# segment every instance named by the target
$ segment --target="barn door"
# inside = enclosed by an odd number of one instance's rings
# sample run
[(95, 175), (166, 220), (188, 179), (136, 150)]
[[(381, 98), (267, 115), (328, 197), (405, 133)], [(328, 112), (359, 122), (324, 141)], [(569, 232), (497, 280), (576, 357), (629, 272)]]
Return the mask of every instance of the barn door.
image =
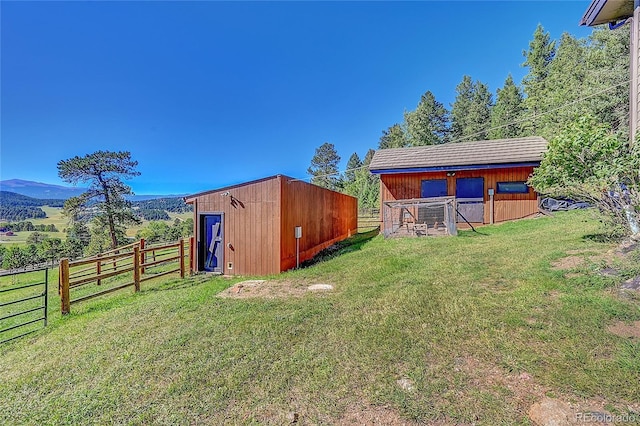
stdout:
[(201, 216), (200, 233), (200, 252), (199, 261), (200, 269), (206, 271), (219, 273), (223, 273), (223, 223), (221, 214), (209, 214)]
[(464, 222), (463, 215), (468, 222), (479, 223), (484, 223), (484, 178), (480, 177), (476, 178), (460, 178), (456, 179), (456, 194), (457, 208), (459, 213), (457, 219), (458, 222)]

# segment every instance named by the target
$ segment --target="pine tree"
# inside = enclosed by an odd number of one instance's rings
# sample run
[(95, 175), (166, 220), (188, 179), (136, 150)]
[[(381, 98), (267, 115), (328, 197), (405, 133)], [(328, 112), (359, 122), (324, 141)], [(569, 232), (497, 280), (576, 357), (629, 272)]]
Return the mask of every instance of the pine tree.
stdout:
[(492, 95), (485, 84), (479, 81), (473, 82), (470, 76), (465, 75), (462, 81), (456, 88), (456, 99), (452, 105), (451, 116), (451, 137), (454, 142), (462, 140), (482, 140), (487, 138), (487, 130), (490, 126), (490, 122), (492, 103)]
[(626, 138), (629, 131), (629, 122), (628, 118), (629, 110), (629, 72), (630, 38), (625, 26), (614, 31), (602, 28), (595, 28), (587, 39), (587, 56), (588, 80), (592, 88), (591, 93), (600, 92), (608, 88), (602, 95), (588, 100), (593, 115), (603, 123), (609, 123), (614, 131), (617, 131)]
[(112, 248), (117, 248), (120, 231), (127, 223), (136, 224), (140, 222), (133, 212), (131, 204), (124, 196), (133, 194), (131, 188), (123, 183), (123, 179), (127, 179), (140, 175), (136, 169), (138, 162), (131, 159), (130, 153), (125, 151), (118, 152), (104, 151), (99, 151), (81, 157), (77, 156), (67, 160), (58, 161), (58, 175), (66, 182), (74, 184), (81, 183), (90, 183), (89, 189), (74, 201), (74, 205), (64, 204), (68, 211), (79, 211), (80, 207), (77, 203), (85, 205), (90, 202), (95, 202), (91, 205), (99, 212), (95, 219), (100, 220), (107, 231)]
[(553, 59), (548, 68), (548, 72), (545, 81), (547, 88), (545, 95), (545, 115), (538, 120), (538, 134), (549, 139), (574, 122), (578, 117), (589, 113), (589, 103), (581, 100), (592, 91), (593, 82), (588, 79), (586, 61), (587, 54), (584, 42), (567, 33), (563, 33), (559, 42)]
[(346, 187), (346, 192), (349, 194), (358, 198), (358, 202), (359, 208), (364, 209), (379, 208), (379, 176), (371, 174), (368, 169), (368, 166), (372, 159), (375, 152), (373, 149), (370, 149), (365, 156), (362, 162), (363, 167), (355, 172), (355, 181)]
[(419, 146), (440, 144), (446, 142), (449, 130), (447, 125), (448, 121), (448, 112), (442, 103), (438, 102), (432, 92), (427, 91), (421, 98), (416, 110), (404, 113), (405, 127), (407, 131), (408, 146)]
[(333, 144), (326, 142), (316, 149), (315, 154), (311, 160), (311, 164), (307, 171), (312, 176), (311, 183), (332, 190), (337, 190), (341, 188), (341, 180), (339, 174), (338, 166), (340, 158)]
[(529, 68), (529, 72), (523, 79), (523, 86), (526, 97), (525, 104), (528, 114), (533, 120), (525, 122), (525, 128), (532, 134), (536, 134), (539, 127), (537, 116), (546, 110), (546, 103), (545, 98), (547, 94), (548, 83), (546, 81), (550, 67), (556, 52), (555, 45), (555, 41), (551, 41), (549, 33), (544, 31), (544, 28), (539, 24), (534, 32), (533, 40), (529, 44), (529, 51), (522, 51), (526, 61), (521, 65)]
[(356, 171), (360, 169), (363, 165), (358, 154), (354, 152), (349, 159), (346, 166), (347, 170), (344, 173), (344, 187), (346, 188), (355, 181), (356, 175)]
[(379, 149), (407, 147), (408, 146), (408, 142), (407, 138), (403, 129), (400, 125), (396, 123), (388, 128), (387, 130), (384, 130), (382, 135), (379, 141), (378, 147)]
[(509, 74), (502, 89), (497, 89), (496, 102), (492, 109), (491, 116), (491, 129), (488, 135), (489, 139), (496, 139), (511, 138), (523, 136), (523, 128), (521, 120), (523, 116), (524, 110), (523, 97), (520, 88), (516, 86), (511, 75)]

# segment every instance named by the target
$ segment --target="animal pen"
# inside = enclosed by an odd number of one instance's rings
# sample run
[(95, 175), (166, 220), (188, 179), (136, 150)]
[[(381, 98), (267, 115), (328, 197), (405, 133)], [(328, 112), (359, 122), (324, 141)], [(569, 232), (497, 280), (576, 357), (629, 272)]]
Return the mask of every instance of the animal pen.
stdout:
[(396, 200), (383, 202), (383, 233), (385, 237), (432, 236), (457, 235), (456, 220), (456, 204), (455, 197), (434, 197), (416, 199)]

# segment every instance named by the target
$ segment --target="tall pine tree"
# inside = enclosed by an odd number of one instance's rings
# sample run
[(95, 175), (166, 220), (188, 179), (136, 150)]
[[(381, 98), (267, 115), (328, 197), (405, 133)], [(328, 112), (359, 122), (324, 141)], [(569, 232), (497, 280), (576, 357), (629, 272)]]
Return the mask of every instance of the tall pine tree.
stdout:
[(546, 111), (546, 98), (549, 85), (546, 80), (548, 75), (551, 63), (555, 55), (555, 42), (551, 40), (549, 33), (544, 31), (544, 28), (539, 24), (534, 32), (533, 40), (529, 44), (529, 51), (522, 51), (526, 61), (521, 65), (529, 68), (529, 72), (523, 79), (523, 86), (526, 97), (525, 102), (525, 106), (531, 119), (525, 123), (525, 127), (530, 134), (536, 134), (540, 127), (538, 115)]
[(360, 169), (363, 165), (358, 155), (355, 151), (349, 159), (347, 163), (346, 169), (344, 173), (344, 187), (346, 188), (354, 182), (356, 178), (356, 171)]
[(448, 132), (448, 112), (442, 103), (438, 102), (432, 92), (428, 91), (422, 97), (415, 111), (405, 112), (404, 116), (408, 142), (408, 146), (419, 146), (440, 144), (447, 142)]
[(586, 64), (587, 51), (583, 40), (579, 40), (568, 33), (563, 33), (558, 44), (553, 60), (549, 66), (545, 82), (546, 86), (544, 107), (546, 114), (538, 119), (538, 134), (550, 139), (565, 128), (579, 117), (589, 113), (589, 103), (581, 100), (592, 93), (593, 82), (588, 78), (588, 72)]
[(451, 125), (451, 137), (454, 142), (465, 140), (480, 140), (487, 139), (487, 131), (490, 126), (491, 110), (493, 101), (491, 93), (486, 85), (479, 81), (473, 82), (470, 76), (465, 75), (462, 81), (456, 88), (456, 99), (452, 105), (451, 116), (452, 120)]
[(369, 172), (368, 167), (372, 159), (375, 152), (374, 150), (370, 149), (365, 156), (362, 162), (363, 167), (355, 171), (355, 178), (352, 183), (345, 187), (347, 193), (358, 198), (358, 204), (360, 209), (366, 209), (379, 208), (379, 190), (379, 175), (374, 175)]
[(311, 162), (311, 164), (307, 171), (312, 177), (310, 182), (322, 187), (333, 190), (339, 190), (341, 187), (341, 181), (338, 168), (340, 158), (333, 144), (326, 142), (317, 148)]
[(404, 147), (408, 146), (408, 140), (403, 129), (400, 125), (396, 123), (385, 130), (380, 138), (378, 146), (379, 149), (393, 148), (397, 148)]
[(491, 116), (491, 129), (488, 135), (490, 139), (496, 139), (511, 138), (523, 136), (523, 124), (520, 120), (523, 118), (524, 109), (523, 96), (520, 89), (515, 83), (511, 75), (509, 74), (502, 89), (497, 89), (496, 102), (492, 109)]

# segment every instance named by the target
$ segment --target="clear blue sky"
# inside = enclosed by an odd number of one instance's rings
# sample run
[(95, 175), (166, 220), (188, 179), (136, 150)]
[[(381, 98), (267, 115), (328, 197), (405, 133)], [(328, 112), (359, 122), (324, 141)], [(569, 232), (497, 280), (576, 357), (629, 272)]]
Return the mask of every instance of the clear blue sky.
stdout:
[(128, 150), (139, 163), (140, 176), (128, 182), (137, 194), (193, 193), (276, 174), (304, 178), (315, 148), (327, 141), (336, 145), (343, 169), (353, 151), (363, 156), (369, 148), (376, 148), (382, 130), (402, 120), (404, 110), (414, 110), (422, 94), (429, 89), (449, 108), (464, 74), (488, 84), (494, 93), (510, 72), (518, 83), (524, 74), (522, 51), (526, 49), (538, 22), (557, 40), (564, 30), (582, 38), (591, 32), (577, 24), (590, 1), (296, 2), (1, 2), (1, 158), (0, 180), (17, 178), (59, 184), (57, 161), (101, 150)]

